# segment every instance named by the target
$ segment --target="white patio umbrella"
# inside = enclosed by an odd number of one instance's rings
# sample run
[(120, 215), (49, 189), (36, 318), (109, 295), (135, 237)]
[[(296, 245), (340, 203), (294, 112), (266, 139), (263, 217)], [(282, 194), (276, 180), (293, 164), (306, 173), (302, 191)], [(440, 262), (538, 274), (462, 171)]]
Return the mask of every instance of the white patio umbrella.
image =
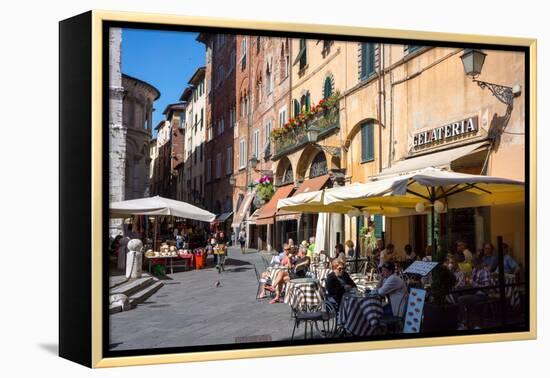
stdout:
[(161, 197), (159, 196), (110, 203), (110, 218), (123, 218), (131, 215), (168, 216), (168, 215), (207, 222), (211, 222), (216, 218), (214, 214), (185, 202)]
[[(110, 218), (123, 218), (134, 215), (161, 216), (175, 216), (183, 218), (197, 220), (207, 222), (212, 222), (216, 218), (215, 214), (209, 212), (185, 202), (166, 198), (158, 196), (110, 203)], [(153, 248), (156, 248), (157, 228), (157, 222), (155, 222), (154, 233), (154, 239)]]

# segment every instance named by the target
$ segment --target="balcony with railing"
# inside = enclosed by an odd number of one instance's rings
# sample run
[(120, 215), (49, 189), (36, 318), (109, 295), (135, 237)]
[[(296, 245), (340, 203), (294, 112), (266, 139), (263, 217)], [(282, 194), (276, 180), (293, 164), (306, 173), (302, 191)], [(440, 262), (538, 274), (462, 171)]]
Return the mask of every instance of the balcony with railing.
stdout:
[(273, 160), (276, 160), (285, 155), (298, 150), (308, 143), (307, 136), (307, 129), (313, 127), (319, 131), (319, 141), (333, 134), (340, 127), (339, 120), (339, 110), (337, 105), (321, 113), (317, 113), (312, 119), (310, 119), (303, 124), (290, 130), (289, 130), (272, 140)]

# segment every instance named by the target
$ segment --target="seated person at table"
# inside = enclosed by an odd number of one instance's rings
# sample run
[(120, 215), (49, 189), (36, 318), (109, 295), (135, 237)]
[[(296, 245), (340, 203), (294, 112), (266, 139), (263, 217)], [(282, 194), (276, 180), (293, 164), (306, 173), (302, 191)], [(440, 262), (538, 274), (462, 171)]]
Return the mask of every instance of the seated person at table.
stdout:
[(355, 250), (353, 241), (349, 240), (347, 240), (345, 244), (345, 245), (348, 249), (347, 253), (347, 257), (351, 259), (355, 258), (356, 251)]
[[(473, 320), (478, 317), (477, 311), (473, 311), (475, 307), (473, 308), (469, 306), (474, 305), (478, 305), (484, 303), (487, 299), (490, 292), (480, 290), (474, 293), (465, 294), (458, 297), (458, 304), (462, 305), (460, 308), (460, 317), (469, 329), (477, 322)], [(473, 287), (480, 287), (492, 286), (493, 282), (488, 267), (484, 266), (481, 258), (477, 257), (472, 262), (473, 266), (472, 275), (470, 282)], [(478, 318), (477, 321), (481, 321)]]
[(384, 306), (384, 314), (390, 316), (402, 316), (402, 312), (405, 306), (402, 303), (408, 294), (408, 289), (403, 279), (396, 274), (396, 268), (394, 262), (387, 262), (381, 265), (381, 276), (382, 278), (378, 284), (377, 289), (377, 293), (382, 296), (387, 296), (389, 299), (389, 303)]
[(427, 245), (425, 251), (425, 255), (422, 259), (422, 261), (429, 262), (433, 261), (432, 260), (432, 247), (431, 245)]
[(498, 258), (495, 254), (494, 247), (491, 243), (485, 243), (483, 247), (482, 254), (482, 260), (484, 265), (488, 267), (491, 272), (494, 272), (498, 267)]
[[(482, 259), (478, 257), (472, 261), (473, 266), (471, 278), (471, 285), (474, 287), (482, 287), (489, 286), (493, 285), (493, 281), (488, 266), (484, 265)], [(485, 292), (482, 293), (486, 294)]]
[(390, 262), (393, 262), (397, 260), (397, 257), (394, 251), (394, 245), (390, 242), (386, 247), (385, 249), (380, 252), (380, 259), (379, 264), (380, 268), (384, 263)]
[(454, 275), (456, 280), (455, 282), (454, 289), (457, 289), (462, 287), (465, 286), (466, 282), (464, 273), (459, 269), (458, 263), (455, 257), (451, 255), (450, 255), (446, 261), (444, 263), (447, 267)]
[(288, 259), (283, 265), (289, 269), (278, 272), (272, 283), (271, 287), (266, 288), (267, 290), (275, 292), (275, 297), (269, 302), (272, 304), (279, 302), (281, 294), (284, 284), (288, 282), (290, 279), (306, 277), (305, 276), (310, 264), (310, 259), (305, 255), (306, 251), (306, 248), (300, 248), (297, 257), (295, 257), (290, 253)]
[(307, 248), (307, 256), (311, 258), (309, 259), (313, 259), (314, 258), (315, 244), (315, 237), (313, 236), (312, 235), (309, 239), (309, 244)]
[(411, 263), (414, 261), (418, 260), (418, 258), (416, 254), (413, 250), (411, 245), (410, 244), (406, 244), (404, 248), (405, 256), (405, 261), (410, 264)]
[(345, 254), (344, 247), (341, 243), (335, 245), (334, 254), (336, 257), (337, 258), (338, 258), (345, 261)]
[(334, 259), (331, 264), (332, 270), (326, 277), (326, 284), (325, 284), (327, 293), (330, 300), (339, 305), (345, 292), (351, 289), (357, 287), (355, 283), (348, 274), (345, 270), (345, 262), (339, 259)]
[[(510, 249), (508, 244), (504, 243), (502, 244), (503, 250), (503, 254), (504, 254), (503, 258), (504, 262), (504, 270), (505, 274), (513, 274), (518, 275), (520, 271), (520, 266), (510, 254)], [(498, 268), (497, 266), (496, 272), (498, 272)]]
[(460, 263), (466, 262), (467, 263), (471, 263), (473, 259), (473, 255), (471, 251), (468, 250), (466, 242), (459, 240), (456, 244), (457, 247), (456, 252), (457, 262)]
[[(282, 267), (290, 267), (292, 257), (290, 253), (290, 248), (287, 243), (283, 245), (283, 251), (279, 255), (274, 257), (272, 261), (276, 258), (277, 260), (277, 264)], [(274, 285), (262, 284), (261, 286), (259, 299), (263, 299), (266, 295), (266, 290), (271, 291), (276, 291), (273, 289)], [(271, 273), (269, 270), (261, 273), (261, 279), (268, 279)], [(274, 280), (278, 277), (275, 277), (274, 279)]]

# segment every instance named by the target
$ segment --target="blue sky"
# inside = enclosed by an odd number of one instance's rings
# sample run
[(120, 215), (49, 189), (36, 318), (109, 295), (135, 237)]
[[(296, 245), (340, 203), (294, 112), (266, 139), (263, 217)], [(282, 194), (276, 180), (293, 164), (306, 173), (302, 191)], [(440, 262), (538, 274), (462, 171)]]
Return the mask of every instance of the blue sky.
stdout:
[(153, 122), (153, 128), (164, 118), (162, 112), (168, 104), (178, 102), (181, 94), (187, 85), (188, 81), (197, 68), (205, 65), (205, 50), (204, 45), (196, 41), (197, 33), (147, 30), (137, 29), (123, 29), (122, 36), (122, 72), (151, 84), (159, 90), (161, 94), (159, 99), (154, 103)]

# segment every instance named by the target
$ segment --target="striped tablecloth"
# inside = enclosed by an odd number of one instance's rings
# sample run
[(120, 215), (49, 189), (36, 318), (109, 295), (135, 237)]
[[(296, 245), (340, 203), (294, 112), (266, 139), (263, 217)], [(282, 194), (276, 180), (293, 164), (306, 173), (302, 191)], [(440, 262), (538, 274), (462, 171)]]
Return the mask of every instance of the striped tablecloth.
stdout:
[(282, 271), (288, 271), (288, 268), (284, 267), (271, 267), (269, 272), (271, 281), (272, 282), (274, 281), (278, 273)]
[(382, 300), (380, 296), (376, 295), (369, 295), (345, 294), (340, 305), (338, 320), (342, 327), (354, 336), (366, 336), (371, 335), (373, 331), (378, 324), (383, 314)]
[[(508, 300), (509, 304), (513, 307), (517, 307), (520, 303), (520, 294), (518, 288), (518, 286), (507, 286), (505, 289), (505, 295)], [(516, 279), (515, 275), (511, 274), (505, 274), (505, 284), (514, 284), (516, 283)]]
[[(319, 306), (322, 302), (322, 298), (320, 293), (318, 281), (310, 278), (300, 278), (291, 280), (287, 284), (284, 302), (290, 305), (292, 308), (304, 311), (309, 307)], [(297, 288), (301, 289), (299, 291), (295, 290)], [(301, 292), (303, 296), (297, 294)]]
[(316, 276), (319, 281), (323, 287), (324, 287), (326, 279), (328, 275), (331, 271), (331, 269), (327, 268), (318, 268), (316, 272)]

